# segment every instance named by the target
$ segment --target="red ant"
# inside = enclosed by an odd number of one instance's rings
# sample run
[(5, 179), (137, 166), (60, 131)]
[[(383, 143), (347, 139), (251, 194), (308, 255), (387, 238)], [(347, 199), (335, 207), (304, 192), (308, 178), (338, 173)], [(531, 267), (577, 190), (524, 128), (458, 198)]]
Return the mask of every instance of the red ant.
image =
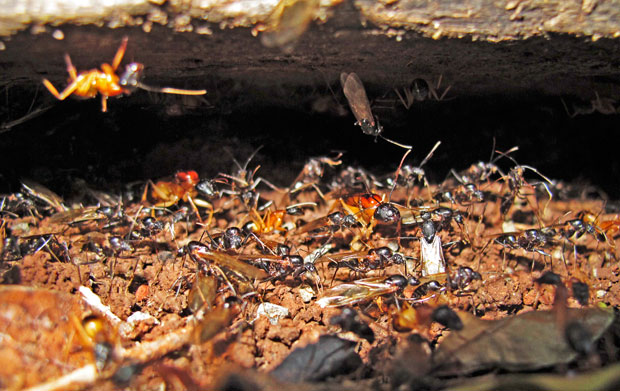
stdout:
[[(191, 171), (177, 172), (173, 181), (161, 180), (155, 183), (149, 181), (152, 190), (150, 194), (155, 203), (154, 207), (170, 207), (182, 200), (190, 203), (200, 221), (202, 221), (197, 208), (198, 206), (209, 209), (209, 219), (207, 224), (209, 226), (214, 212), (213, 207), (210, 203), (197, 197), (201, 188), (198, 175), (195, 171)], [(143, 195), (143, 200), (145, 200), (147, 195), (148, 185)]]
[(69, 83), (61, 93), (46, 79), (43, 79), (43, 83), (48, 90), (59, 100), (63, 100), (72, 94), (85, 98), (94, 98), (98, 92), (101, 96), (102, 106), (102, 112), (107, 112), (107, 98), (111, 96), (116, 96), (124, 94), (130, 94), (135, 88), (139, 88), (149, 91), (172, 94), (189, 95), (202, 95), (206, 94), (206, 90), (188, 90), (172, 88), (155, 88), (147, 86), (139, 82), (144, 66), (142, 63), (133, 62), (127, 65), (124, 73), (120, 77), (115, 73), (121, 62), (125, 52), (128, 40), (128, 37), (124, 37), (120, 46), (115, 55), (111, 65), (107, 63), (103, 63), (100, 70), (94, 69), (83, 71), (78, 74), (68, 54), (65, 55), (65, 60), (70, 78)]

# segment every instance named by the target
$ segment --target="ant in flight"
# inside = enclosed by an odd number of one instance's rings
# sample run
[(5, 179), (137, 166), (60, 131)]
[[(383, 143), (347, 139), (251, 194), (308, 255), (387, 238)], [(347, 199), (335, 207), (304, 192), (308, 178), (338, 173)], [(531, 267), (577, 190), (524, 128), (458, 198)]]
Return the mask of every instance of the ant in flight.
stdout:
[(121, 44), (114, 57), (111, 65), (107, 63), (103, 63), (100, 69), (92, 69), (78, 73), (71, 60), (68, 54), (65, 55), (65, 60), (70, 78), (69, 83), (60, 94), (48, 79), (43, 79), (43, 83), (48, 90), (59, 100), (63, 100), (72, 94), (85, 98), (94, 98), (98, 92), (101, 96), (102, 112), (107, 112), (107, 99), (111, 96), (118, 96), (124, 94), (130, 94), (135, 88), (139, 88), (149, 91), (171, 94), (188, 95), (202, 95), (206, 94), (206, 90), (188, 90), (172, 88), (155, 88), (142, 84), (139, 80), (142, 74), (144, 67), (142, 63), (133, 62), (127, 65), (123, 74), (119, 76), (116, 73), (117, 69), (121, 62), (125, 52), (128, 40), (128, 37), (124, 37)]
[(348, 73), (343, 72), (340, 77), (342, 88), (351, 109), (357, 121), (356, 125), (360, 126), (364, 134), (374, 136), (375, 138), (380, 137), (386, 141), (405, 149), (411, 150), (412, 146), (402, 144), (387, 138), (382, 135), (383, 131), (383, 127), (375, 119), (372, 113), (369, 101), (366, 94), (365, 88), (356, 73)]

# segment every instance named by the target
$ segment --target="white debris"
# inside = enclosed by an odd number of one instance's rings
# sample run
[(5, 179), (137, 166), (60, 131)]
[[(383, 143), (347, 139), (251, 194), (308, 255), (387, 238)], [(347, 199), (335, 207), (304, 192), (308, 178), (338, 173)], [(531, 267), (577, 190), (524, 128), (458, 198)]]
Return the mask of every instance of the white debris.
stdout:
[(133, 313), (127, 318), (126, 322), (130, 324), (134, 324), (145, 321), (151, 321), (155, 323), (153, 324), (159, 324), (159, 320), (151, 315), (147, 313), (139, 311)]
[(316, 292), (314, 290), (311, 286), (307, 285), (308, 286), (301, 287), (299, 291), (299, 294), (301, 298), (304, 303), (308, 303), (316, 296)]
[(255, 320), (264, 315), (269, 319), (270, 323), (274, 325), (278, 324), (279, 319), (289, 316), (289, 310), (285, 307), (266, 302), (260, 304), (257, 310), (256, 316)]
[(120, 325), (123, 321), (115, 315), (110, 309), (110, 308), (102, 303), (101, 298), (97, 295), (90, 289), (84, 286), (80, 286), (78, 290), (82, 296), (85, 302), (95, 310), (100, 313), (104, 316), (112, 323), (116, 326)]

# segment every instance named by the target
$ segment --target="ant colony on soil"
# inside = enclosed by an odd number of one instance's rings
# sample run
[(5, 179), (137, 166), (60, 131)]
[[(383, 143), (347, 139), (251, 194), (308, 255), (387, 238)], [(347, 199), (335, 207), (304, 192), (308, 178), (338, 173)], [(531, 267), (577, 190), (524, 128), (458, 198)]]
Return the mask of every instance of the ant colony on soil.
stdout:
[[(441, 143), (437, 142), (419, 165), (413, 166), (409, 154), (417, 148), (387, 138), (372, 110), (362, 83), (356, 73), (341, 73), (342, 89), (361, 131), (398, 151), (391, 172), (383, 176), (349, 165), (341, 152), (309, 159), (289, 187), (280, 187), (251, 161), (256, 152), (234, 170), (203, 179), (193, 169), (127, 186), (122, 192), (110, 193), (85, 186), (78, 201), (71, 204), (41, 184), (23, 179), (21, 191), (1, 197), (1, 326), (0, 383), (5, 389), (149, 389), (270, 389), (303, 382), (303, 389), (441, 389), (463, 383), (471, 374), (558, 369), (562, 372), (596, 370), (618, 359), (612, 325), (620, 298), (616, 242), (620, 220), (601, 200), (569, 198), (571, 186), (549, 179), (535, 168), (516, 162), (517, 147), (505, 150), (493, 149), (491, 159), (455, 169), (441, 183), (432, 183), (425, 173)], [(91, 98), (100, 93), (104, 112), (107, 97), (130, 92), (116, 73), (127, 44), (124, 39), (111, 65), (78, 74), (66, 56), (71, 82), (60, 94), (47, 79), (44, 86), (59, 100), (73, 94)], [(421, 79), (399, 97), (406, 107), (425, 99), (443, 100), (450, 87), (440, 92)], [(84, 80), (103, 74), (114, 78), (109, 84), (83, 88)], [(201, 94), (206, 91), (146, 88), (136, 80), (135, 87), (176, 94)], [(535, 378), (522, 377), (523, 387), (544, 388)], [(493, 389), (489, 382), (474, 389)], [(560, 376), (553, 387), (563, 388)], [(504, 383), (498, 374), (493, 385)]]

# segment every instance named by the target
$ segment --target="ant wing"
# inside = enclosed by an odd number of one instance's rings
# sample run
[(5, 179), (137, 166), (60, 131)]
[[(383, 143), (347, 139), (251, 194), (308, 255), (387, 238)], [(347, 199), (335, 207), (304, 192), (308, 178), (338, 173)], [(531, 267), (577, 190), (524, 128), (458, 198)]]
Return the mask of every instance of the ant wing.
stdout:
[(350, 107), (358, 123), (358, 125), (367, 124), (371, 127), (375, 128), (375, 122), (367, 96), (363, 85), (357, 74), (353, 73), (347, 74), (343, 72), (341, 75), (341, 82), (344, 93), (348, 101)]

